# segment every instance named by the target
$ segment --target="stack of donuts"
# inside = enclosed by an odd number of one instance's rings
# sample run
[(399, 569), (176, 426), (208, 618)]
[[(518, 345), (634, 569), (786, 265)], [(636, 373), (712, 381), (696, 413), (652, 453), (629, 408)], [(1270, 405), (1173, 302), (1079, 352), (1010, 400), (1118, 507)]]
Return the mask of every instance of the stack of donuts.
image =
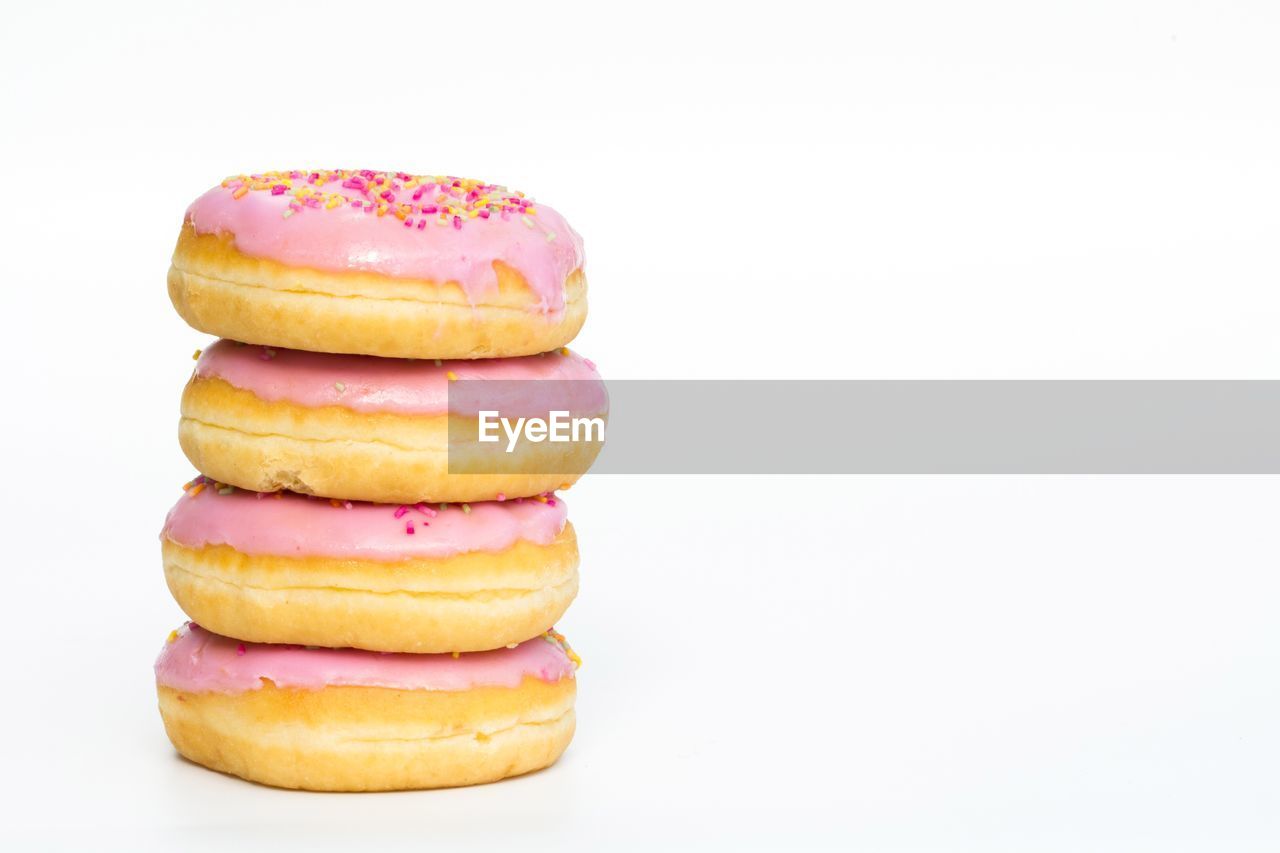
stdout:
[(549, 386), (575, 388), (575, 410), (606, 414), (608, 397), (593, 364), (565, 347), (583, 325), (587, 308), (581, 239), (556, 211), (503, 187), (469, 179), (361, 170), (298, 170), (236, 176), (200, 196), (186, 212), (168, 278), (170, 300), (191, 327), (221, 338), (200, 352), (181, 401), (180, 444), (197, 471), (166, 518), (160, 540), (168, 589), (191, 621), (169, 635), (155, 667), (160, 710), (168, 736), (182, 756), (202, 765), (268, 785), (315, 790), (364, 791), (468, 785), (530, 772), (554, 763), (573, 737), (577, 657), (554, 626), (577, 594), (579, 550), (560, 490), (567, 489), (593, 460), (599, 445), (545, 445), (497, 471), (460, 473), (449, 466), (450, 429), (468, 420), (449, 407), (455, 382), (556, 380)]

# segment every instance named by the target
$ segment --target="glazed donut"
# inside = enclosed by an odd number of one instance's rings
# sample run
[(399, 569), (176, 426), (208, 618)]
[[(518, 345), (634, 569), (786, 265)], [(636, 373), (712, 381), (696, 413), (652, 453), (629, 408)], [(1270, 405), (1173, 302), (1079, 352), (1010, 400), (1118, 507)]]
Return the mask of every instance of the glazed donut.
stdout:
[(245, 643), (208, 632), (191, 623), (171, 634), (155, 665), (160, 712), (169, 738), (181, 755), (198, 764), (268, 785), (322, 791), (368, 791), (461, 786), (493, 781), (547, 767), (561, 755), (574, 733), (575, 670), (579, 660), (554, 631), (510, 648), (456, 655), (413, 655)]
[(545, 633), (574, 599), (578, 587), (576, 538), (563, 501), (553, 496), (472, 504), (398, 506), (319, 499), (286, 492), (270, 494), (247, 492), (197, 477), (168, 514), (161, 536), (164, 570), (170, 591), (187, 616), (214, 632), (259, 643), (286, 643), (392, 652), (433, 653), (495, 649)]
[[(555, 399), (555, 408), (605, 418), (608, 397), (593, 363), (567, 350), (520, 358), (471, 361), (421, 361), (316, 353), (243, 345), (223, 340), (203, 351), (182, 397), (179, 444), (197, 470), (219, 482), (262, 493), (283, 489), (326, 497), (383, 503), (470, 502), (533, 496), (568, 487), (589, 467), (602, 446), (597, 441), (522, 443), (502, 460), (510, 463), (497, 473), (453, 473), (449, 465), (449, 385), (452, 380), (499, 380), (493, 388), (532, 387)], [(477, 418), (460, 413), (469, 436), (476, 433)]]
[(186, 212), (168, 276), (169, 296), (181, 317), (199, 331), (252, 343), (313, 351), (394, 357), (471, 359), (529, 355), (558, 348), (572, 340), (586, 319), (587, 304), (581, 239), (556, 211), (503, 187), (468, 179), (357, 170), (297, 170), (231, 177), (196, 200)]

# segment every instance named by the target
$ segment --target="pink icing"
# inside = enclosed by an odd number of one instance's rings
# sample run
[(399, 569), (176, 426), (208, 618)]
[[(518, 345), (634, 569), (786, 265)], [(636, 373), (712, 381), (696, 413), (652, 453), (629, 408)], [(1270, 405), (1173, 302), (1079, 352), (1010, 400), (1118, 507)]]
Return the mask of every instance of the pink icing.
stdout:
[[(434, 415), (448, 412), (450, 372), (460, 381), (474, 380), (545, 381), (556, 383), (545, 387), (561, 407), (578, 412), (602, 413), (607, 407), (607, 394), (593, 364), (575, 353), (558, 351), (527, 357), (471, 360), (416, 360), (309, 352), (244, 345), (222, 339), (203, 351), (196, 365), (195, 376), (219, 378), (268, 402), (285, 401), (308, 407), (339, 406), (361, 412)], [(525, 400), (514, 405), (538, 410), (533, 401)]]
[[(272, 192), (266, 182), (234, 178), (198, 197), (185, 214), (198, 234), (231, 234), (239, 252), (292, 265), (333, 272), (370, 271), (394, 277), (458, 283), (473, 303), (498, 287), (494, 261), (502, 261), (522, 273), (539, 302), (539, 310), (554, 316), (564, 308), (566, 276), (583, 265), (583, 241), (557, 212), (539, 203), (530, 216), (505, 209), (483, 218), (469, 216), (467, 196), (453, 188), (447, 201), (463, 213), (456, 223), (433, 210), (438, 187), (426, 177), (421, 184), (404, 189), (408, 175), (385, 175), (386, 184), (375, 186), (368, 179), (344, 180), (342, 175), (324, 172), (314, 179), (304, 172), (279, 178), (289, 183), (288, 191)], [(377, 207), (389, 207), (382, 194), (392, 194), (391, 210), (413, 214), (406, 220), (393, 215), (377, 215)], [(300, 190), (332, 204), (307, 202), (297, 196)], [(507, 193), (503, 188), (481, 185), (481, 191), (492, 190), (495, 200)], [(245, 191), (244, 185), (256, 185), (266, 191)], [(422, 187), (430, 187), (426, 196), (413, 197)]]
[(238, 693), (261, 688), (263, 678), (284, 689), (320, 690), (328, 686), (358, 686), (413, 690), (459, 691), (486, 686), (517, 688), (529, 675), (550, 683), (574, 676), (575, 666), (559, 643), (544, 636), (531, 639), (511, 648), (461, 654), (456, 658), (449, 654), (380, 653), (351, 649), (327, 649), (278, 644), (243, 643), (205, 630), (189, 622), (163, 648), (154, 666), (157, 684), (189, 692)]
[[(195, 548), (224, 544), (249, 555), (310, 556), (392, 562), (407, 559), (437, 559), (474, 551), (500, 552), (523, 540), (542, 545), (550, 544), (565, 526), (567, 511), (561, 498), (552, 498), (546, 503), (532, 499), (470, 504), (467, 513), (457, 503), (440, 510), (439, 505), (399, 508), (394, 505), (352, 502), (335, 506), (329, 501), (286, 492), (280, 497), (239, 490), (225, 496), (207, 488), (194, 497), (185, 493), (168, 513), (161, 536), (186, 547)], [(414, 521), (415, 535), (406, 535), (406, 521)]]

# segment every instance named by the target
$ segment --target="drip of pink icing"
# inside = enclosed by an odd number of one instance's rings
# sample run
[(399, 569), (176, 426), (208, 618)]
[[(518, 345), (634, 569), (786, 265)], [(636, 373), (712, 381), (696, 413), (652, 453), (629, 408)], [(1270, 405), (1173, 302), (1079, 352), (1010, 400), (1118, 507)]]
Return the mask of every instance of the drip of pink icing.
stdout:
[(217, 186), (202, 195), (187, 209), (186, 216), (198, 234), (232, 234), (237, 250), (247, 255), (330, 272), (369, 271), (394, 277), (458, 283), (473, 304), (498, 287), (494, 261), (502, 261), (522, 273), (539, 302), (538, 309), (555, 317), (564, 307), (566, 276), (583, 265), (583, 240), (557, 212), (539, 202), (535, 217), (497, 216), (467, 219), (461, 227), (440, 227), (433, 222), (422, 228), (409, 226), (393, 215), (379, 216), (346, 202), (367, 199), (365, 194), (336, 180), (308, 185), (319, 193), (341, 193), (348, 201), (328, 209), (304, 207), (285, 215), (297, 202), (291, 193), (247, 192), (236, 198), (234, 186)]
[[(448, 412), (450, 373), (459, 381), (476, 380), (510, 381), (502, 396), (516, 384), (540, 380), (555, 384), (544, 386), (560, 408), (595, 414), (607, 410), (607, 393), (594, 365), (575, 353), (555, 351), (540, 355), (512, 358), (434, 361), (320, 353), (245, 345), (222, 339), (204, 350), (195, 367), (196, 377), (217, 377), (268, 402), (285, 401), (308, 407), (339, 406), (361, 412), (434, 415)], [(525, 400), (515, 404), (545, 415), (548, 407), (533, 405), (538, 400)], [(522, 414), (503, 410), (503, 414)]]
[[(226, 496), (206, 488), (194, 497), (185, 493), (168, 513), (161, 536), (191, 549), (223, 544), (245, 554), (368, 560), (389, 562), (410, 559), (438, 559), (474, 551), (501, 552), (522, 539), (542, 546), (551, 543), (565, 526), (567, 513), (563, 500), (557, 497), (546, 503), (536, 500), (473, 503), (465, 513), (457, 503), (439, 511), (439, 505), (421, 508), (410, 507), (398, 516), (398, 506), (350, 501), (350, 508), (332, 505), (329, 501), (286, 492), (279, 497), (240, 490)], [(416, 520), (414, 536), (405, 535), (405, 518)]]
[(244, 643), (209, 632), (190, 622), (162, 650), (155, 664), (157, 684), (189, 692), (238, 693), (261, 688), (263, 678), (284, 689), (320, 690), (328, 686), (358, 686), (413, 690), (459, 691), (488, 686), (515, 688), (529, 676), (551, 683), (574, 676), (574, 665), (558, 643), (540, 636), (511, 648), (463, 653), (456, 658), (449, 654), (382, 653), (350, 649), (325, 649), (288, 645)]

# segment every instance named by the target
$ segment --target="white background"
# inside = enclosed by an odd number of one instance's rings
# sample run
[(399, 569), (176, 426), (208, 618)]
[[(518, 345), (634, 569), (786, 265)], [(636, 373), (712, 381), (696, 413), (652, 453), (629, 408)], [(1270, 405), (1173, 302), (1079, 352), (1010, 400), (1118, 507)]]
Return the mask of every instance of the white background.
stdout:
[(346, 166), (463, 174), (520, 187), (565, 213), (586, 239), (592, 310), (576, 346), (613, 378), (1277, 378), (1280, 203), (1280, 17), (1274, 4), (1157, 2), (781, 4), (223, 3), (29, 3), (8, 6), (0, 32), (4, 181), (0, 203), (3, 388), (4, 682), (0, 836), (16, 848), (419, 848), (834, 847), (886, 850), (1273, 850), (1280, 846), (1280, 637), (1275, 522), (1280, 483), (1271, 478), (587, 478), (567, 498), (582, 539), (584, 591), (561, 626), (583, 655), (577, 739), (557, 767), (526, 778), (468, 790), (353, 796), (274, 791), (201, 770), (174, 756), (156, 714), (149, 664), (180, 613), (163, 588), (155, 533), (190, 469), (176, 445), (176, 400), (202, 336), (184, 327), (166, 301), (163, 277), (185, 204), (227, 174), (271, 168)]

